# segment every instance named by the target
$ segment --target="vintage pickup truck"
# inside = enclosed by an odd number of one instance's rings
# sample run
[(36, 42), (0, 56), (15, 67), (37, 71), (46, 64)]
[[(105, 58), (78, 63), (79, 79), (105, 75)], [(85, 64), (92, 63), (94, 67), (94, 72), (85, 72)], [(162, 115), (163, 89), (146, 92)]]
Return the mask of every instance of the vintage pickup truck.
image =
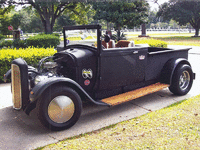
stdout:
[(42, 124), (52, 130), (59, 130), (66, 129), (74, 125), (78, 120), (81, 114), (83, 101), (89, 101), (97, 105), (110, 106), (117, 105), (160, 90), (164, 88), (168, 87), (171, 92), (177, 95), (184, 95), (188, 93), (191, 88), (195, 76), (188, 61), (188, 49), (177, 49), (159, 48), (136, 45), (132, 42), (126, 41), (118, 41), (118, 43), (111, 40), (108, 34), (103, 35), (101, 29), (101, 25), (86, 25), (82, 26), (69, 26), (63, 28), (64, 47), (56, 49), (59, 51), (52, 56), (44, 58), (39, 62), (38, 69), (30, 66), (21, 58), (13, 60), (10, 70), (4, 76), (5, 82), (11, 73), (11, 83), (13, 99), (13, 107), (16, 109), (22, 109), (28, 114), (37, 107), (38, 117)]

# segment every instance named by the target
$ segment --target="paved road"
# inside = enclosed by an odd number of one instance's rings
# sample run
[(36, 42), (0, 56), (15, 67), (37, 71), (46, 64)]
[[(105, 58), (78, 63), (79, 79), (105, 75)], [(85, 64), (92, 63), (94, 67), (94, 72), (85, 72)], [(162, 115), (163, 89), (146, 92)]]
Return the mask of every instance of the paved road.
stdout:
[(57, 142), (68, 137), (95, 130), (97, 130), (103, 127), (113, 124), (136, 117), (140, 116), (149, 112), (157, 110), (179, 101), (196, 95), (200, 94), (199, 86), (200, 84), (200, 68), (199, 70), (200, 62), (200, 52), (198, 52), (199, 47), (193, 47), (189, 55), (189, 60), (193, 67), (193, 71), (196, 72), (196, 79), (190, 92), (185, 96), (178, 97), (172, 94), (166, 89), (150, 95), (145, 96), (127, 103), (116, 106), (110, 108), (102, 106), (97, 106), (93, 104), (85, 104), (83, 107), (83, 112), (79, 121), (71, 128), (67, 130), (56, 132), (50, 131), (42, 126), (38, 120), (35, 111), (34, 111), (28, 116), (22, 111), (13, 110), (12, 106), (12, 97), (10, 91), (10, 84), (0, 84), (0, 130), (1, 134), (0, 139), (0, 149), (4, 150), (6, 149), (13, 150), (11, 149), (19, 150), (28, 149), (32, 149), (52, 143)]

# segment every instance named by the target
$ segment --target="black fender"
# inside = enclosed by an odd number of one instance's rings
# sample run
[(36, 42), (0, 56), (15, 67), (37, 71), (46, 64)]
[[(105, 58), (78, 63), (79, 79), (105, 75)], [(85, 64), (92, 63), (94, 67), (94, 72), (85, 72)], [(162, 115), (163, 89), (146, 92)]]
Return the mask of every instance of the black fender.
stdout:
[(72, 88), (78, 92), (78, 93), (83, 95), (87, 97), (89, 101), (93, 102), (93, 103), (98, 105), (109, 106), (108, 104), (101, 102), (96, 101), (92, 98), (90, 96), (80, 85), (73, 80), (69, 78), (61, 77), (52, 77), (39, 82), (30, 92), (29, 96), (30, 100), (30, 103), (25, 110), (26, 114), (29, 114), (31, 110), (33, 110), (36, 106), (37, 101), (38, 99), (46, 89), (53, 85), (58, 84), (60, 84), (68, 86)]
[(163, 83), (171, 85), (172, 79), (172, 77), (176, 68), (179, 64), (186, 64), (190, 66), (192, 65), (187, 61), (189, 60), (182, 58), (173, 58), (169, 60), (168, 60), (164, 66), (161, 72), (161, 76), (160, 80), (162, 84)]

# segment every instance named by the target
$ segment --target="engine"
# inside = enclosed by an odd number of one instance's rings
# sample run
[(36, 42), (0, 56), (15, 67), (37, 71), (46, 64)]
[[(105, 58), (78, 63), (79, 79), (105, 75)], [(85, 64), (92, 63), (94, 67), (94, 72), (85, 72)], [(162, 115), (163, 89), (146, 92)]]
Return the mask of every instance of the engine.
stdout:
[(58, 66), (57, 62), (49, 61), (46, 62), (46, 60), (51, 59), (54, 57), (52, 56), (44, 58), (39, 62), (38, 68), (37, 69), (30, 66), (29, 67), (28, 73), (29, 75), (29, 89), (33, 88), (33, 87), (41, 81), (46, 79), (48, 78), (55, 77), (59, 77), (63, 75), (58, 74), (58, 70), (59, 64)]
[(55, 62), (45, 62), (47, 63), (43, 63), (45, 64), (43, 65), (46, 70), (49, 70), (47, 71), (54, 73), (55, 75), (57, 70), (58, 64)]

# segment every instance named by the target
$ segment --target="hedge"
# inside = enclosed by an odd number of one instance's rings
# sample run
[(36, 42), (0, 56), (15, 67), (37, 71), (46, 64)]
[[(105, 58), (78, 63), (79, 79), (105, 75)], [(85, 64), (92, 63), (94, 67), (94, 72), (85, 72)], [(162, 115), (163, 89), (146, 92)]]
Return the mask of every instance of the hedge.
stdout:
[(167, 48), (167, 43), (163, 41), (159, 40), (151, 39), (147, 39), (137, 40), (133, 39), (134, 43), (137, 44), (147, 44), (151, 47), (156, 47)]
[(151, 39), (151, 40), (148, 41), (148, 45), (151, 47), (156, 47), (167, 48), (167, 43), (163, 41)]
[(13, 47), (18, 48), (26, 48), (27, 46), (26, 45), (26, 41), (24, 40), (15, 39), (17, 40), (12, 41), (14, 40), (2, 40), (0, 43), (0, 48), (9, 48)]
[[(51, 33), (53, 34), (48, 34), (49, 35), (58, 37), (59, 38), (60, 38), (60, 34), (58, 33)], [(44, 33), (40, 33), (40, 34), (37, 35), (48, 35), (46, 34)]]
[(56, 33), (52, 34), (47, 34), (49, 35), (44, 34), (40, 34), (29, 38), (25, 40), (21, 40), (17, 39), (13, 41), (14, 40), (2, 40), (0, 43), (0, 48), (7, 47), (7, 48), (9, 47), (16, 48), (14, 47), (19, 48), (26, 48), (32, 46), (30, 47), (46, 48), (51, 47), (55, 47), (60, 44), (60, 39), (59, 34), (55, 34)]
[(57, 52), (52, 48), (46, 48), (48, 49), (42, 48), (34, 48), (28, 47), (30, 48), (22, 49), (23, 48), (17, 49), (4, 49), (0, 50), (0, 66), (1, 64), (0, 71), (0, 82), (3, 82), (3, 76), (11, 67), (11, 62), (15, 59), (20, 57), (24, 59), (27, 63), (27, 64), (32, 66), (37, 67), (38, 62), (43, 58), (49, 56), (51, 56)]
[(59, 36), (53, 35), (40, 34), (29, 38), (26, 40), (26, 44), (27, 46), (31, 46), (40, 48), (55, 47), (60, 44), (60, 41)]
[(13, 41), (11, 40), (2, 40), (0, 43), (0, 48), (5, 47), (12, 47)]

